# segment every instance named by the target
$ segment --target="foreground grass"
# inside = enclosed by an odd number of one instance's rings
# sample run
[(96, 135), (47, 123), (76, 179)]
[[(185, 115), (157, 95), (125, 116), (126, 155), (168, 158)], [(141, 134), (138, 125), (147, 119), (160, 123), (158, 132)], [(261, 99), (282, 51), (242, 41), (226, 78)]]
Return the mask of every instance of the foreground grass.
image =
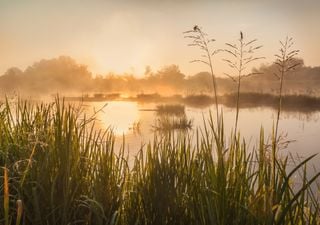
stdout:
[[(319, 224), (319, 200), (311, 185), (318, 178), (319, 172), (307, 180), (306, 165), (313, 155), (293, 168), (288, 168), (288, 158), (277, 158), (275, 163), (270, 158), (270, 150), (264, 141), (262, 129), (259, 147), (249, 151), (244, 141), (240, 143), (240, 136), (227, 143), (222, 118), (218, 127), (212, 120), (206, 122), (206, 129), (196, 135), (196, 145), (192, 144), (191, 138), (186, 135), (176, 136), (172, 133), (160, 134), (136, 156), (132, 167), (127, 165), (127, 157), (123, 150), (114, 149), (114, 138), (110, 129), (104, 132), (94, 129), (94, 118), (83, 117), (80, 109), (57, 101), (51, 104), (33, 104), (21, 101), (12, 105), (7, 102), (0, 105), (0, 163), (1, 169), (0, 176), (0, 224), (213, 224)], [(301, 185), (294, 187), (293, 177), (301, 174)], [(271, 184), (271, 169), (276, 164), (275, 184)]]

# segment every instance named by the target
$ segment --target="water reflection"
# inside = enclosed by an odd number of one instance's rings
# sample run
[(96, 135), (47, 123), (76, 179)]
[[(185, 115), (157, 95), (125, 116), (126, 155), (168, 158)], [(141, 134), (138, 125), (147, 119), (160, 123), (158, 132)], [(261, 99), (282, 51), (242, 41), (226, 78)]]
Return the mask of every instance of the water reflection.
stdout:
[(139, 123), (139, 113), (137, 103), (133, 102), (112, 101), (106, 104), (103, 102), (95, 102), (91, 103), (92, 112), (96, 112), (101, 109), (102, 109), (96, 116), (98, 123), (99, 128), (105, 129), (109, 127), (113, 129), (115, 135), (125, 135), (133, 131), (133, 128), (137, 128)]
[[(123, 134), (125, 138), (125, 148), (129, 150), (129, 155), (134, 155), (140, 150), (142, 146), (152, 141), (154, 133), (153, 129), (158, 117), (158, 113), (154, 110), (149, 110), (141, 111), (141, 109), (157, 109), (157, 104), (141, 104), (133, 102), (123, 101), (117, 102), (108, 102), (107, 106), (102, 111), (97, 114), (98, 124), (98, 128), (103, 129), (110, 127), (114, 128), (116, 136), (116, 148), (123, 144)], [(307, 155), (319, 153), (320, 140), (318, 133), (320, 127), (320, 123), (319, 119), (320, 113), (307, 114), (299, 113), (288, 113), (284, 112), (282, 115), (279, 128), (280, 133), (287, 136), (287, 140), (296, 140), (284, 151), (294, 154)], [(244, 138), (251, 149), (255, 147), (259, 141), (260, 129), (264, 128), (265, 138), (270, 140), (276, 115), (276, 111), (270, 108), (244, 108), (240, 110), (239, 125), (239, 129), (243, 138)], [(185, 116), (192, 121), (192, 129), (203, 129), (204, 123), (210, 116), (209, 110), (214, 108), (199, 109), (199, 108), (185, 107)], [(223, 112), (225, 132), (227, 140), (231, 138), (230, 133), (233, 129), (235, 117), (233, 108), (224, 107)], [(90, 102), (91, 112), (97, 110), (103, 106), (106, 102)]]

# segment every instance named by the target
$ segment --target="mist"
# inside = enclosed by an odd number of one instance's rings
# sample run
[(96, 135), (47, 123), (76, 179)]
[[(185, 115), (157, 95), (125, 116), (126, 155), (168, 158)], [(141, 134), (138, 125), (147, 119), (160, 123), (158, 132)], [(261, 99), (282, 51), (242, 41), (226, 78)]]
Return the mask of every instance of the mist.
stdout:
[[(187, 95), (200, 94), (208, 94), (212, 93), (212, 86), (211, 75), (206, 71), (197, 73), (192, 75), (187, 75), (182, 72), (178, 65), (173, 64), (164, 66), (159, 70), (153, 71), (151, 66), (146, 66), (143, 74), (136, 75), (131, 73), (117, 74), (111, 72), (103, 74), (95, 74), (89, 70), (87, 65), (80, 64), (70, 57), (66, 56), (59, 56), (61, 57), (50, 59), (43, 59), (29, 66), (24, 70), (14, 67), (7, 70), (0, 78), (0, 89), (2, 94), (11, 94), (15, 93), (28, 96), (47, 95), (53, 95), (58, 93), (65, 95), (80, 96), (84, 94), (107, 93), (117, 92), (128, 95), (132, 95), (144, 93), (157, 93), (165, 96), (177, 94)], [(305, 66), (302, 59), (296, 59), (300, 64), (299, 68), (285, 77), (285, 83), (284, 92), (287, 94), (299, 94), (318, 95), (320, 86), (320, 67), (311, 67)], [(244, 79), (242, 86), (242, 92), (269, 93), (277, 94), (278, 86), (278, 80), (273, 74), (275, 67), (274, 63), (254, 68), (252, 71), (260, 74)], [(236, 91), (234, 82), (227, 77), (217, 77), (218, 94), (232, 93)]]

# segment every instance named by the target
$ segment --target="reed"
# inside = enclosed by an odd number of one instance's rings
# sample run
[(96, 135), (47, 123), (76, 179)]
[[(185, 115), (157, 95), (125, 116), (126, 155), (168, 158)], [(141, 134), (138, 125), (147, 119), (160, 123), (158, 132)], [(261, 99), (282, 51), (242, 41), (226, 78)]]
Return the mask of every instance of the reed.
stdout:
[(157, 114), (161, 116), (161, 115), (165, 115), (170, 116), (170, 115), (177, 116), (181, 116), (185, 115), (185, 106), (180, 104), (164, 104), (160, 105), (157, 105), (156, 108)]
[(200, 63), (205, 65), (209, 67), (212, 80), (212, 84), (214, 97), (216, 116), (216, 120), (218, 123), (219, 119), (218, 94), (218, 90), (216, 79), (216, 77), (214, 73), (213, 61), (213, 57), (221, 51), (223, 50), (219, 49), (213, 49), (210, 45), (217, 40), (210, 38), (209, 38), (207, 33), (204, 32), (202, 28), (197, 25), (195, 25), (192, 30), (190, 30), (183, 32), (185, 36), (184, 37), (191, 40), (191, 43), (187, 46), (195, 47), (199, 48), (201, 52), (202, 53), (201, 58), (197, 59), (191, 61), (191, 63)]
[(9, 223), (9, 186), (8, 175), (8, 171), (6, 167), (4, 167), (3, 184), (3, 200), (4, 218), (4, 223), (5, 225), (9, 225), (10, 221)]
[(236, 91), (237, 95), (235, 121), (234, 134), (236, 138), (237, 133), (237, 129), (239, 117), (239, 113), (240, 107), (239, 105), (240, 101), (241, 81), (245, 78), (253, 75), (257, 75), (259, 73), (247, 72), (248, 68), (247, 67), (254, 62), (258, 60), (263, 59), (263, 57), (256, 57), (255, 55), (257, 50), (259, 50), (262, 46), (257, 44), (257, 39), (247, 41), (244, 35), (240, 30), (240, 37), (235, 44), (226, 43), (227, 48), (224, 51), (232, 58), (228, 59), (223, 59), (231, 69), (235, 71), (235, 74), (223, 73), (228, 77), (235, 83), (237, 87)]
[[(296, 68), (300, 63), (294, 63), (295, 59), (294, 57), (298, 54), (299, 50), (292, 50), (293, 43), (293, 39), (286, 37), (284, 42), (280, 41), (281, 46), (279, 50), (279, 54), (275, 55), (276, 59), (275, 63), (278, 67), (278, 71), (273, 74), (278, 78), (279, 82), (279, 97), (278, 95), (279, 100), (277, 112), (276, 123), (275, 125), (272, 143), (272, 175), (271, 190), (276, 184), (276, 170), (277, 154), (279, 138), (280, 138), (278, 134), (279, 126), (280, 116), (282, 109), (283, 93), (284, 76), (288, 73)], [(273, 201), (274, 201), (276, 193), (273, 190), (270, 194)]]
[[(9, 172), (12, 201), (22, 201), (24, 206), (23, 217), (24, 223), (31, 224), (67, 224), (71, 221), (81, 223), (102, 224), (109, 223), (118, 213), (122, 199), (122, 193), (121, 188), (124, 184), (127, 171), (125, 156), (122, 150), (119, 155), (114, 155), (114, 138), (111, 131), (98, 131), (93, 128), (93, 119), (80, 116), (78, 109), (58, 100), (51, 104), (33, 104), (29, 102), (19, 100), (17, 104), (13, 105), (6, 103), (0, 114), (0, 161), (2, 166), (6, 164)], [(21, 209), (20, 205), (11, 218), (17, 217), (16, 222), (21, 218)], [(11, 209), (16, 208), (10, 204)]]
[(153, 127), (155, 131), (164, 131), (164, 132), (168, 131), (179, 130), (183, 130), (187, 131), (187, 130), (192, 128), (192, 120), (189, 119), (185, 116), (187, 115), (179, 116), (169, 116), (165, 115), (157, 118)]
[[(276, 157), (273, 165), (270, 146), (265, 142), (263, 128), (261, 131), (260, 140), (254, 148), (249, 148), (239, 132), (234, 142), (234, 135), (225, 134), (222, 115), (218, 126), (212, 116), (205, 123), (204, 129), (196, 132), (195, 136), (185, 133), (168, 132), (164, 135), (156, 133), (154, 139), (135, 156), (132, 165), (128, 165), (128, 158), (123, 149), (114, 149), (114, 136), (110, 130), (100, 131), (94, 128), (94, 121), (79, 114), (79, 110), (57, 99), (54, 103), (47, 104), (19, 101), (13, 105), (7, 102), (0, 112), (0, 158), (1, 166), (6, 168), (1, 175), (0, 196), (0, 224), (123, 224), (197, 224), (201, 225), (214, 224), (319, 224), (319, 200), (311, 185), (318, 181), (319, 171), (311, 176), (306, 171), (307, 165), (314, 156), (310, 156), (301, 162), (297, 162), (294, 167), (289, 167), (289, 156), (284, 158)], [(295, 185), (294, 177), (299, 177), (299, 185)], [(271, 185), (273, 174), (275, 176), (274, 185)], [(270, 193), (274, 193), (271, 200)]]

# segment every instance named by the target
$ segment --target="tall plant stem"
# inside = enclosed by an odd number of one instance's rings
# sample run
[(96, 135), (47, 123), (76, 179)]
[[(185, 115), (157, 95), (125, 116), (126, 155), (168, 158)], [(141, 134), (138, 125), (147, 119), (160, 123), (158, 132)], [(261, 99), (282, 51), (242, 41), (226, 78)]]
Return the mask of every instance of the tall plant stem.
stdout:
[(284, 51), (282, 57), (282, 61), (281, 65), (280, 74), (279, 94), (279, 102), (278, 106), (276, 122), (275, 131), (273, 139), (272, 148), (272, 187), (274, 187), (276, 178), (275, 176), (276, 170), (276, 154), (277, 150), (278, 134), (280, 117), (282, 105), (282, 97), (283, 83), (284, 73), (285, 75), (286, 62), (285, 60), (287, 48), (285, 46)]
[(215, 104), (216, 112), (216, 116), (218, 127), (219, 125), (219, 112), (218, 103), (217, 90), (217, 86), (215, 77), (213, 73), (213, 68), (210, 55), (208, 51), (208, 53), (209, 61), (211, 73), (212, 79), (212, 83), (214, 91)]
[(204, 35), (202, 31), (200, 31), (201, 38), (204, 40), (203, 42), (205, 46), (205, 50), (208, 58), (209, 68), (210, 66), (210, 71), (212, 79), (212, 83), (214, 95), (215, 102), (216, 114), (216, 118), (218, 126), (219, 126), (219, 114), (218, 103), (217, 90), (217, 86), (215, 76), (213, 70), (212, 60), (208, 45), (205, 39)]
[(239, 115), (239, 108), (240, 96), (241, 78), (242, 74), (243, 58), (243, 40), (244, 39), (240, 38), (240, 52), (239, 67), (238, 74), (237, 91), (236, 109), (235, 125), (234, 136), (235, 141), (236, 139), (237, 134), (237, 130)]
[(218, 128), (219, 130), (220, 124), (219, 113), (217, 84), (215, 74), (214, 76), (213, 64), (212, 60), (213, 56), (222, 51), (221, 49), (217, 49), (213, 50), (210, 48), (210, 43), (215, 42), (215, 39), (208, 38), (206, 33), (204, 33), (200, 27), (196, 25), (195, 25), (192, 30), (191, 30), (184, 32), (185, 36), (183, 37), (191, 39), (193, 41), (188, 45), (191, 46), (199, 47), (203, 54), (200, 59), (192, 60), (191, 62), (203, 63), (204, 64), (210, 68), (210, 73), (212, 80), (213, 93), (216, 115), (216, 120)]
[(235, 144), (237, 138), (238, 126), (240, 106), (240, 97), (241, 81), (243, 78), (251, 76), (255, 74), (261, 74), (253, 72), (249, 73), (246, 73), (246, 69), (249, 64), (265, 57), (254, 57), (254, 53), (263, 46), (256, 45), (257, 38), (247, 42), (241, 30), (240, 33), (240, 37), (237, 41), (239, 42), (235, 44), (226, 43), (227, 48), (224, 51), (229, 54), (230, 58), (223, 59), (231, 69), (235, 71), (234, 75), (226, 73), (223, 73), (227, 76), (236, 84), (236, 111), (235, 116), (233, 137)]
[[(279, 143), (280, 137), (278, 138), (280, 117), (281, 113), (283, 89), (284, 77), (287, 73), (295, 69), (300, 63), (295, 62), (295, 58), (294, 57), (298, 54), (299, 50), (289, 50), (293, 44), (292, 38), (286, 37), (285, 42), (280, 42), (281, 46), (280, 51), (279, 49), (280, 54), (276, 54), (276, 59), (275, 63), (278, 67), (278, 73), (273, 73), (279, 80), (279, 101), (276, 120), (276, 124), (274, 129), (274, 133), (272, 143), (272, 160), (271, 164), (272, 168), (271, 173), (271, 181), (270, 206), (278, 203), (279, 199), (274, 199), (277, 194), (275, 191), (277, 187), (277, 172), (276, 168), (277, 156), (277, 152), (279, 147)], [(269, 212), (272, 214), (274, 212)]]
[[(285, 56), (283, 56), (283, 65), (282, 65), (280, 73), (281, 73), (280, 79), (279, 92), (279, 102), (278, 106), (276, 122), (275, 133), (275, 139), (277, 139), (279, 123), (281, 111), (282, 105), (282, 97), (283, 83), (283, 79), (284, 77), (286, 64), (285, 63)], [(286, 48), (285, 50), (285, 55), (286, 53)], [(275, 142), (276, 144), (276, 141)]]

